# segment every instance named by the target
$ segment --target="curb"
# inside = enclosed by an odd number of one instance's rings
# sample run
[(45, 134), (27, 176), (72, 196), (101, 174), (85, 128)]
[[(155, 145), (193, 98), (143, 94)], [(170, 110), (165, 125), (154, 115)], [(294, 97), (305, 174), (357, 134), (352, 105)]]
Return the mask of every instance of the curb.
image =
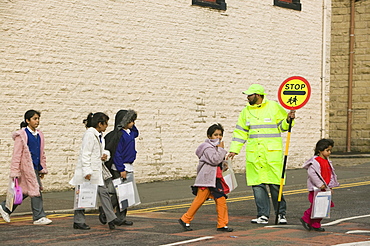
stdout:
[(336, 154), (332, 154), (330, 157), (330, 159), (339, 158), (370, 158), (370, 154), (346, 154), (340, 155)]

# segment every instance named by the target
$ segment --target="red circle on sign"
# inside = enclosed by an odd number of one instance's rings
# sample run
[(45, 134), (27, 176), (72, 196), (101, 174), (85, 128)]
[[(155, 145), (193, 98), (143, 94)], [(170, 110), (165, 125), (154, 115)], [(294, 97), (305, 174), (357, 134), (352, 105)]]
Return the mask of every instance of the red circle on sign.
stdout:
[[(311, 88), (309, 83), (305, 78), (298, 76), (292, 76), (284, 81), (280, 86), (278, 92), (278, 99), (280, 104), (285, 108), (291, 110), (296, 110), (304, 106), (309, 100), (311, 93)], [(292, 96), (287, 102), (286, 102), (283, 98), (283, 94), (285, 98), (286, 97), (291, 95), (296, 97), (291, 101), (289, 100), (293, 98)], [(299, 81), (301, 85), (292, 83), (293, 84), (289, 84), (289, 82), (294, 81), (295, 81), (297, 80)], [(297, 101), (301, 101), (303, 101), (298, 104), (297, 105)], [(291, 105), (287, 104), (290, 101)], [(294, 106), (291, 104), (295, 103), (295, 105)], [(304, 83), (305, 87), (302, 86)], [(297, 99), (299, 96), (300, 100)]]

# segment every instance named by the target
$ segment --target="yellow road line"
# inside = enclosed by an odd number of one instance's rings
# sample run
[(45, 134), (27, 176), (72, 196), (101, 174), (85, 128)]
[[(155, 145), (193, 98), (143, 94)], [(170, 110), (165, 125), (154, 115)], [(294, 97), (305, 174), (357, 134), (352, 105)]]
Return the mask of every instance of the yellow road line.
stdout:
[[(188, 204), (183, 204), (167, 206), (163, 206), (144, 209), (132, 210), (128, 211), (129, 214), (141, 213), (152, 212), (156, 212), (160, 211), (176, 209), (181, 208), (185, 208), (189, 207), (192, 203), (186, 203)], [(341, 189), (345, 188), (361, 186), (370, 184), (370, 181), (364, 181), (360, 182), (346, 184), (342, 184), (338, 187), (334, 188), (335, 189)], [(227, 201), (228, 203), (233, 202), (245, 201), (254, 199), (254, 196), (243, 196), (245, 197), (228, 198)], [(298, 194), (306, 193), (308, 189), (300, 189), (296, 190), (284, 191), (284, 196)], [(212, 201), (207, 201), (203, 204), (206, 205), (210, 205), (215, 203)]]
[[(146, 213), (151, 212), (156, 212), (176, 209), (183, 208), (188, 208), (192, 203), (187, 203), (185, 204), (181, 204), (165, 206), (155, 207), (143, 209), (131, 210), (128, 211), (128, 214)], [(341, 189), (360, 186), (369, 185), (370, 181), (363, 181), (361, 182), (357, 182), (353, 183), (343, 184), (339, 187), (333, 189)], [(228, 203), (233, 202), (245, 201), (249, 200), (253, 200), (255, 198), (252, 196), (246, 196), (242, 197), (231, 198), (227, 199)], [(284, 191), (284, 196), (291, 195), (306, 193), (308, 189), (299, 189), (295, 190)], [(22, 216), (20, 217), (12, 217), (10, 222), (32, 221), (32, 216)], [(74, 214), (51, 214), (47, 217), (51, 219), (56, 218), (61, 218), (70, 217)], [(203, 205), (210, 205), (214, 204), (214, 200), (210, 201), (206, 201)], [(6, 224), (6, 222), (2, 220), (0, 224)]]

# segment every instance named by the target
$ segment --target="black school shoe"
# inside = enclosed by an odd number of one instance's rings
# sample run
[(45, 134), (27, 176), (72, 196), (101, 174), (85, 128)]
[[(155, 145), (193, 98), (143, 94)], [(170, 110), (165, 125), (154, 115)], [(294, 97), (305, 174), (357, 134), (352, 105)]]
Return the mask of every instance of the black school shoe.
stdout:
[(312, 226), (312, 230), (320, 232), (324, 232), (325, 230), (325, 229), (321, 227), (319, 228), (313, 228)]
[(305, 229), (309, 231), (313, 228), (301, 218), (300, 217), (300, 221)]
[(74, 223), (73, 226), (74, 229), (89, 230), (90, 228), (87, 224), (83, 223)]
[(114, 230), (116, 225), (119, 226), (123, 225), (125, 221), (117, 218), (113, 220), (109, 222), (108, 221), (108, 225), (109, 229)]
[(100, 205), (99, 210), (99, 217), (98, 217), (100, 222), (105, 225), (107, 222), (106, 216), (104, 212), (102, 207)]
[(190, 226), (187, 226), (185, 222), (183, 222), (180, 218), (178, 221), (182, 227), (183, 227), (185, 231), (191, 231), (194, 229), (190, 228)]
[(123, 224), (121, 225), (132, 226), (133, 224), (133, 222), (131, 221), (124, 220)]
[(234, 230), (232, 228), (224, 227), (220, 228), (217, 228), (217, 231), (227, 232), (231, 232)]

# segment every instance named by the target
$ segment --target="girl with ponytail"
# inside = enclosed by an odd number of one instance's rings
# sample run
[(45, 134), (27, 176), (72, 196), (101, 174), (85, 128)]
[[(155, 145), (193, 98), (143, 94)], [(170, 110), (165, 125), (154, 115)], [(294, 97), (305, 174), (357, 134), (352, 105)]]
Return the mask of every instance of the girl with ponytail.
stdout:
[[(52, 223), (52, 221), (46, 217), (43, 207), (43, 200), (41, 192), (43, 188), (41, 180), (48, 171), (46, 167), (46, 159), (44, 151), (44, 134), (39, 130), (37, 128), (40, 122), (40, 112), (33, 110), (28, 110), (24, 116), (24, 121), (22, 121), (20, 125), (21, 129), (13, 133), (14, 146), (10, 171), (10, 178), (17, 178), (19, 186), (22, 188), (23, 196), (23, 200), (29, 196), (30, 196), (33, 215), (34, 225), (46, 225)], [(17, 205), (13, 205), (11, 211), (6, 205), (6, 201), (0, 204), (0, 214), (6, 222), (10, 222), (10, 214), (16, 209)]]
[[(113, 210), (109, 193), (105, 181), (111, 178), (111, 174), (104, 164), (105, 161), (109, 160), (110, 156), (110, 152), (104, 149), (105, 147), (105, 142), (103, 136), (103, 132), (107, 129), (109, 117), (105, 114), (101, 112), (97, 113), (90, 113), (84, 121), (83, 121), (87, 129), (83, 137), (80, 154), (75, 170), (74, 176), (70, 182), (70, 184), (76, 186), (81, 185), (85, 182), (98, 185), (98, 194), (104, 211), (107, 216), (107, 218), (109, 229), (115, 229), (116, 225), (120, 226), (125, 222), (117, 218)], [(85, 222), (85, 210), (80, 208), (74, 209), (74, 222), (73, 227), (74, 229), (89, 230), (90, 228)]]

